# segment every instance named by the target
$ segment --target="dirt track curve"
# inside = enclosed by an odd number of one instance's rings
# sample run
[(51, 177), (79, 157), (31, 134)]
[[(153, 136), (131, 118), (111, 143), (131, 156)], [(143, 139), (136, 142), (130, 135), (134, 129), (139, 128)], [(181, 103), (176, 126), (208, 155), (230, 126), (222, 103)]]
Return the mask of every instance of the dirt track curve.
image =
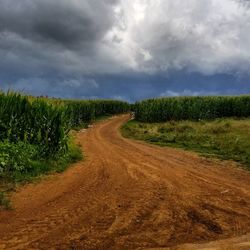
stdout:
[[(122, 138), (119, 132), (119, 126), (129, 118), (126, 114), (97, 124), (86, 132), (78, 133), (78, 140), (83, 146), (86, 157), (85, 161), (77, 164), (64, 173), (48, 177), (39, 183), (27, 185), (14, 194), (12, 198), (15, 210), (0, 212), (0, 249), (112, 249), (168, 249), (178, 245), (178, 249), (250, 249), (250, 173), (239, 168), (234, 167), (232, 163), (209, 161), (200, 157), (193, 153), (167, 148), (162, 148)], [(231, 237), (235, 239), (201, 245), (181, 245), (187, 243), (204, 243)]]

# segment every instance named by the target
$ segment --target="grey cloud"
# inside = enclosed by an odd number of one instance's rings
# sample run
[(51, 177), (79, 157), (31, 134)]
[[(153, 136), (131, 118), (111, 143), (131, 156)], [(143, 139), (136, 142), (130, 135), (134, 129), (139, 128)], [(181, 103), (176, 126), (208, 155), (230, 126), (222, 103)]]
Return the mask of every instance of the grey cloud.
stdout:
[[(10, 87), (20, 90), (24, 89), (31, 93), (46, 93), (57, 96), (72, 97), (101, 96), (106, 97), (110, 96), (129, 99), (130, 94), (132, 99), (164, 93), (170, 94), (203, 93), (201, 89), (188, 92), (191, 81), (187, 84), (175, 82), (180, 88), (176, 89), (170, 87), (158, 88), (156, 83), (145, 83), (148, 78), (155, 76), (155, 82), (160, 74), (167, 76), (174, 72), (195, 72), (209, 76), (225, 73), (232, 76), (248, 74), (250, 65), (250, 1), (241, 0), (113, 0), (0, 0), (0, 88), (8, 89)], [(143, 80), (139, 81), (124, 76), (137, 75), (143, 75)], [(208, 93), (217, 93), (217, 90), (206, 88)], [(95, 80), (101, 76), (109, 76), (104, 80)], [(118, 82), (113, 82), (113, 77), (117, 77)], [(166, 84), (172, 85), (171, 81), (166, 80)], [(211, 81), (207, 81), (206, 85), (211, 85)], [(224, 87), (226, 83), (217, 83)]]
[(12, 32), (29, 39), (44, 42), (54, 42), (64, 46), (78, 43), (91, 42), (101, 38), (106, 31), (111, 26), (113, 21), (112, 12), (112, 5), (117, 1), (109, 1), (111, 0), (101, 1), (96, 0), (88, 1), (84, 1), (76, 0), (72, 1), (62, 0), (58, 1), (44, 0), (24, 0), (20, 1), (16, 0), (2, 0), (0, 3), (0, 30)]
[(168, 71), (172, 69), (185, 69), (206, 74), (223, 73), (233, 71), (247, 72), (250, 65), (250, 28), (250, 6), (246, 1), (230, 0), (185, 0), (177, 0), (173, 1), (169, 0), (158, 0), (154, 1), (148, 0), (143, 1), (139, 0), (132, 1), (122, 0), (122, 8), (126, 10), (119, 12), (121, 23), (126, 24), (126, 28), (119, 29), (119, 24), (114, 32), (114, 35), (123, 39), (123, 49), (134, 58), (134, 69), (138, 71), (151, 72)]
[(185, 90), (179, 92), (172, 90), (168, 90), (160, 94), (161, 97), (169, 96), (171, 97), (188, 96), (197, 96), (212, 95), (216, 95), (219, 93), (217, 92), (204, 91), (199, 91), (187, 89), (183, 89)]
[(98, 0), (74, 0), (70, 1), (66, 0), (21, 0), (2, 0), (0, 3), (0, 70), (9, 71), (13, 73), (23, 72), (25, 74), (39, 75), (54, 71), (54, 74), (85, 74), (90, 72), (107, 71), (108, 69), (105, 62), (113, 59), (106, 59), (105, 51), (102, 48), (102, 39), (114, 23), (114, 6), (119, 2), (115, 0), (106, 0), (102, 1)]
[(57, 74), (88, 74), (121, 73), (129, 71), (152, 73), (174, 70), (189, 70), (209, 74), (229, 72), (247, 72), (250, 65), (250, 24), (250, 8), (249, 1), (239, 0), (185, 0), (154, 0), (71, 0), (1, 0), (0, 5), (0, 69), (31, 74), (46, 74), (51, 71)]
[(33, 78), (24, 78), (18, 79), (15, 83), (11, 84), (5, 83), (7, 84), (0, 84), (1, 88), (5, 91), (14, 90), (22, 92), (26, 94), (32, 94), (38, 96), (42, 95), (46, 96), (46, 95), (54, 97), (73, 98), (73, 97), (78, 98), (83, 98), (88, 96), (89, 98), (95, 93), (99, 92), (99, 85), (95, 79), (86, 77), (72, 78), (62, 79), (64, 78), (49, 78), (51, 79), (35, 77)]

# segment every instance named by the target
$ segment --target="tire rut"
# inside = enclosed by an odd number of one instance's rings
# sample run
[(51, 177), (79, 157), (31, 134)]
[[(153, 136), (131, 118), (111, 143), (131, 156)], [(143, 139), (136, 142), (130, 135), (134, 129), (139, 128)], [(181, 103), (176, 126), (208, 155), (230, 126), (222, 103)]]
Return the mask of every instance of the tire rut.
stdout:
[[(209, 160), (200, 157), (195, 154), (180, 150), (158, 147), (135, 141), (122, 138), (119, 132), (120, 125), (129, 119), (126, 114), (97, 124), (84, 133), (80, 132), (77, 137), (85, 152), (86, 160), (69, 169), (65, 173), (46, 179), (40, 183), (28, 185), (22, 188), (13, 196), (12, 201), (15, 206), (14, 211), (0, 213), (0, 249), (129, 249), (168, 249), (172, 247), (183, 249), (196, 249), (194, 245), (180, 245), (186, 243), (200, 243), (242, 235), (250, 232), (250, 173), (237, 168), (232, 163)], [(245, 237), (243, 241), (234, 241), (238, 244), (249, 244)]]

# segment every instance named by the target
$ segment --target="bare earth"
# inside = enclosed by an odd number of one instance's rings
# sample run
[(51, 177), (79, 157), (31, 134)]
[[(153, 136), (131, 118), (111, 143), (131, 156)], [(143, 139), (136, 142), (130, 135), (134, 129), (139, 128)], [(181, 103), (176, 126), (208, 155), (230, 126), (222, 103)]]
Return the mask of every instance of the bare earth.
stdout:
[[(119, 128), (129, 117), (124, 115), (97, 124), (87, 131), (78, 134), (78, 140), (83, 147), (86, 157), (85, 161), (77, 164), (64, 173), (48, 177), (39, 183), (26, 185), (11, 197), (15, 210), (0, 212), (0, 249), (160, 249), (204, 249), (208, 250), (219, 249), (250, 249), (250, 173), (242, 169), (235, 167), (233, 163), (208, 160), (200, 157), (193, 153), (167, 148), (163, 148), (122, 138), (119, 132)], [(218, 242), (212, 241), (223, 240)]]

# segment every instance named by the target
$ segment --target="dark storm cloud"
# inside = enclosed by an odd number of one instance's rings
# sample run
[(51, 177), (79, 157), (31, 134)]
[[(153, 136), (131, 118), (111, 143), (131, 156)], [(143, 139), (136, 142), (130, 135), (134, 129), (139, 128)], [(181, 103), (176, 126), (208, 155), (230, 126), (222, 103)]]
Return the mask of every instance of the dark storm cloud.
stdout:
[(98, 0), (74, 0), (70, 1), (66, 0), (21, 0), (0, 0), (0, 70), (13, 74), (20, 73), (27, 74), (40, 75), (47, 74), (51, 72), (55, 74), (73, 74), (77, 73), (82, 74), (89, 72), (106, 71), (106, 67), (102, 60), (109, 61), (104, 57), (106, 56), (102, 49), (102, 39), (112, 26), (114, 22), (114, 7), (117, 2), (116, 0), (106, 0), (102, 1)]
[(112, 25), (113, 19), (111, 8), (116, 1), (112, 1), (108, 0), (104, 1), (98, 1), (94, 0), (88, 1), (70, 1), (62, 0), (58, 1), (44, 0), (2, 0), (0, 3), (0, 32), (8, 32), (17, 34), (24, 38), (47, 43), (54, 42), (63, 46), (67, 46), (79, 43), (92, 43), (101, 38), (104, 33)]

